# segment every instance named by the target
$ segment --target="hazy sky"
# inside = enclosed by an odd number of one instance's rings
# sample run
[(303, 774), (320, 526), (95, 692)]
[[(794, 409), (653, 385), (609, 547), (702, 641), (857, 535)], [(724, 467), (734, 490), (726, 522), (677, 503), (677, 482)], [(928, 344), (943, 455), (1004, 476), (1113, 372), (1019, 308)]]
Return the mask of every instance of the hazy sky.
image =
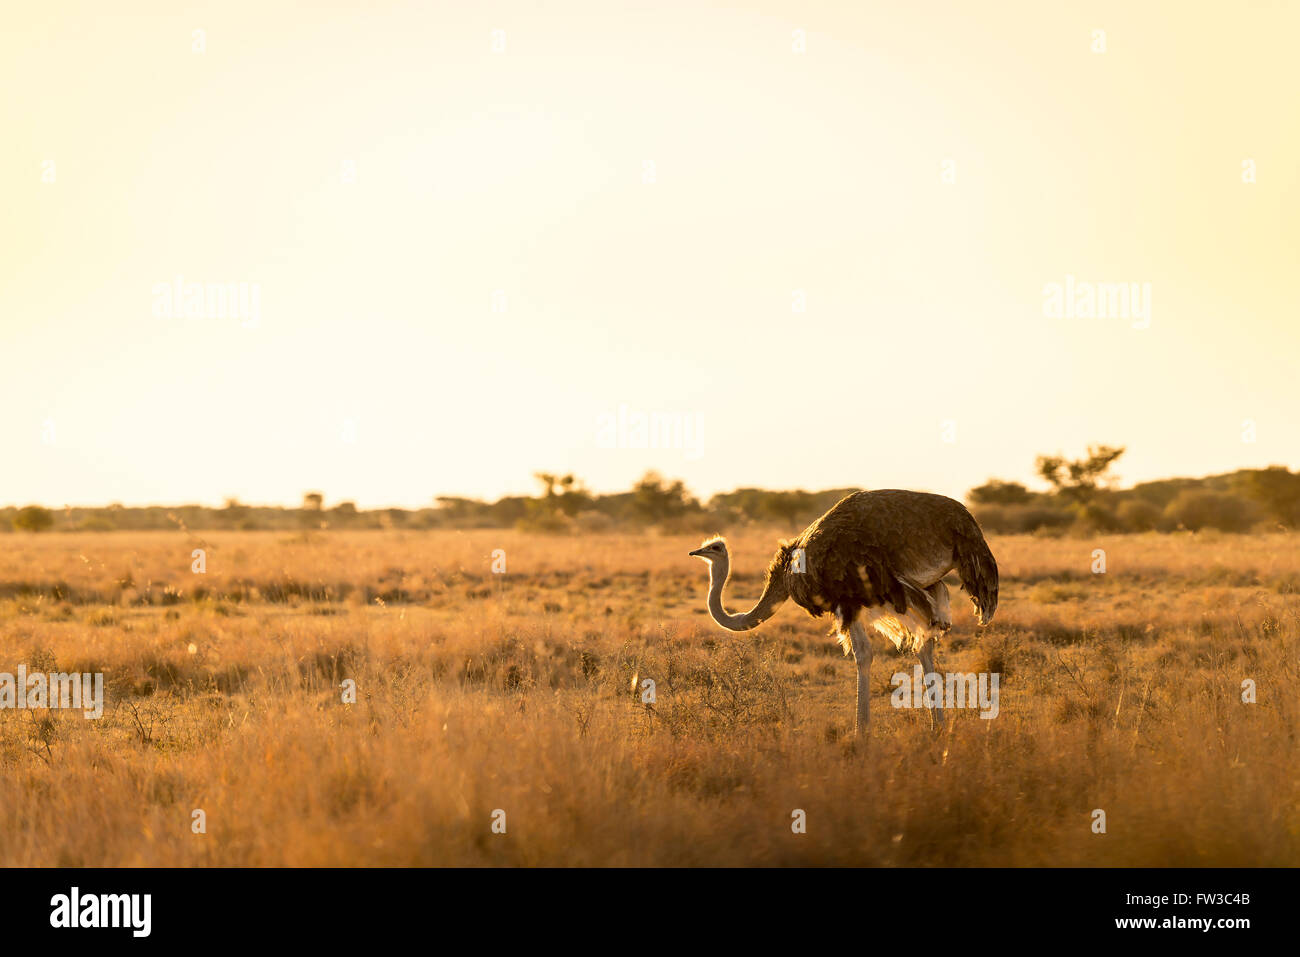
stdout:
[[(598, 490), (623, 490), (651, 466), (704, 494), (736, 487), (915, 487), (958, 495), (992, 475), (1029, 481), (1037, 452), (1081, 453), (1089, 441), (1130, 446), (1117, 471), (1127, 481), (1279, 463), (1300, 467), (1300, 68), (1300, 3), (784, 2), (176, 2), (14, 4), (0, 33), (0, 359), (0, 504), (297, 502), (309, 488), (366, 506), (427, 504), (436, 493), (493, 497), (532, 490), (534, 470), (573, 471)], [(1126, 317), (1051, 315), (1049, 284), (1134, 283), (1150, 312)], [(652, 449), (636, 418), (654, 414), (679, 427)], [(215, 298), (224, 283), (244, 284), (245, 311)], [(193, 287), (216, 317), (186, 318)]]

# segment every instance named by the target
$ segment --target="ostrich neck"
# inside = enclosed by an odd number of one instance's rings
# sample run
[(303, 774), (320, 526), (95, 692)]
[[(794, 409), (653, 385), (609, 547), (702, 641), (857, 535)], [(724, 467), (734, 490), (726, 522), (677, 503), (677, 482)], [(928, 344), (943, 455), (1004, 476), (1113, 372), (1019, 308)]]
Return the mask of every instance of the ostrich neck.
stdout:
[(716, 623), (730, 631), (745, 631), (753, 628), (770, 618), (786, 599), (786, 590), (779, 580), (779, 575), (768, 575), (762, 595), (750, 611), (735, 615), (728, 613), (723, 606), (722, 593), (729, 576), (729, 561), (710, 563), (710, 587), (708, 599), (708, 610)]

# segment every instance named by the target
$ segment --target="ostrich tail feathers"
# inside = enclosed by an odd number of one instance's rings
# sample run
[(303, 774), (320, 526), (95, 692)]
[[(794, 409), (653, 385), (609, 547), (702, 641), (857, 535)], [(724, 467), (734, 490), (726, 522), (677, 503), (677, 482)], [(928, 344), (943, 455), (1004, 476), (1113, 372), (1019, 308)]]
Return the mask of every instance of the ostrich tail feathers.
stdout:
[(997, 564), (987, 544), (981, 535), (959, 537), (954, 548), (954, 558), (962, 585), (970, 595), (975, 608), (978, 622), (982, 625), (988, 624), (992, 619), (998, 603), (998, 593), (999, 577)]

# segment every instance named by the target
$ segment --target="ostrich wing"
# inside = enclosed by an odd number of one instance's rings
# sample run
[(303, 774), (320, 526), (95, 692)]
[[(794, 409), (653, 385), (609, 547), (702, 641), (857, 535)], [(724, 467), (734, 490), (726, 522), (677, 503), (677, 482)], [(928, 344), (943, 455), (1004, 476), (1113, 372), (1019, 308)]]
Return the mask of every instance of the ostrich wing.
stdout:
[(791, 598), (814, 615), (838, 609), (851, 622), (860, 608), (890, 605), (901, 615), (907, 612), (908, 596), (903, 580), (890, 561), (887, 549), (871, 543), (865, 537), (842, 532), (831, 536), (813, 536), (800, 543), (806, 550), (807, 573), (789, 575)]

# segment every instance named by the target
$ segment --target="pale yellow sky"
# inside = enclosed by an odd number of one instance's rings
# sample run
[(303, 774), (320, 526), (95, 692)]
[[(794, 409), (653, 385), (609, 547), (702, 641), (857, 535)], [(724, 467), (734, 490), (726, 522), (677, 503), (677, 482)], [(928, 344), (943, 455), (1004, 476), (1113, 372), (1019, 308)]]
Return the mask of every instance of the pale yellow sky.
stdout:
[[(486, 497), (532, 490), (534, 470), (573, 471), (598, 490), (623, 490), (651, 466), (704, 494), (739, 487), (924, 487), (958, 496), (991, 475), (1030, 481), (1037, 452), (1080, 453), (1089, 441), (1130, 446), (1117, 471), (1127, 481), (1279, 463), (1299, 467), (1300, 75), (1294, 52), (1300, 3), (829, 3), (803, 2), (171, 3), (18, 5), (0, 35), (0, 213), (0, 408), (0, 504), (295, 502), (310, 488), (366, 506), (427, 504), (435, 493)], [(1150, 283), (1150, 319), (1048, 316), (1045, 285), (1073, 283)], [(164, 292), (179, 274), (184, 286), (245, 283), (249, 312), (186, 319), (183, 295), (167, 318)], [(683, 427), (665, 448), (639, 448), (641, 433), (613, 425), (623, 407), (625, 425), (655, 413)]]

